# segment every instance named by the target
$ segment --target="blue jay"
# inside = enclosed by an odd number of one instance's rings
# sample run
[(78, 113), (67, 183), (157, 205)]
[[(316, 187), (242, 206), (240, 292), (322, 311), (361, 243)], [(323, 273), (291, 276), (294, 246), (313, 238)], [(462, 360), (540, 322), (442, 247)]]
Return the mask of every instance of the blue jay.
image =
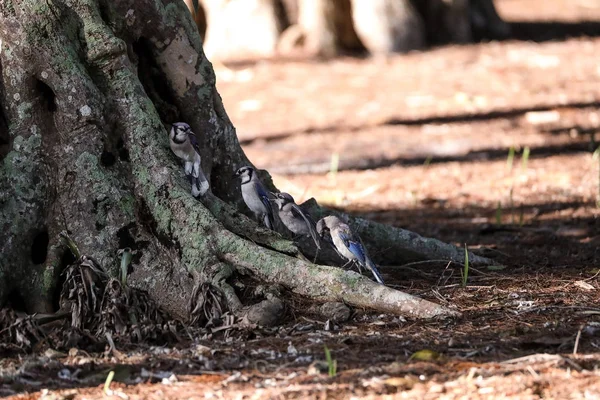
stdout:
[(195, 198), (199, 195), (203, 195), (209, 190), (209, 184), (201, 168), (201, 161), (199, 145), (196, 137), (187, 123), (181, 122), (173, 123), (170, 133), (170, 147), (177, 157), (185, 161), (185, 172), (192, 184), (192, 194)]
[(273, 193), (274, 198), (273, 202), (277, 204), (278, 208), (278, 215), (285, 226), (292, 232), (297, 235), (301, 235), (310, 236), (313, 240), (318, 250), (320, 250), (320, 244), (315, 230), (314, 221), (300, 209), (300, 208), (294, 201), (293, 197), (287, 193)]
[(273, 213), (268, 193), (253, 168), (248, 166), (245, 166), (238, 169), (235, 174), (237, 177), (241, 178), (241, 186), (242, 196), (247, 206), (266, 227), (273, 230)]
[[(385, 284), (376, 266), (369, 258), (358, 236), (354, 235), (348, 225), (343, 222), (336, 216), (328, 216), (318, 221), (317, 226), (317, 231), (320, 236), (330, 242), (339, 255), (351, 262), (357, 263), (359, 267), (367, 267), (371, 272), (379, 284)], [(329, 232), (330, 239), (325, 236)]]

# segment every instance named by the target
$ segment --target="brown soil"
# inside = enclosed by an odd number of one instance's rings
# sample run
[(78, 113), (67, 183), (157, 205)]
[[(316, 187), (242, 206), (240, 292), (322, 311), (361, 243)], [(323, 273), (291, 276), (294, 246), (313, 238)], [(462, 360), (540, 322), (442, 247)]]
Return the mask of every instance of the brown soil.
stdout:
[[(116, 370), (113, 395), (131, 399), (198, 398), (407, 398), (414, 399), (495, 398), (600, 398), (600, 259), (599, 156), (592, 156), (594, 134), (600, 129), (600, 37), (565, 39), (568, 34), (600, 32), (600, 6), (594, 0), (497, 0), (502, 16), (515, 22), (515, 37), (529, 37), (539, 42), (512, 41), (448, 47), (381, 60), (343, 58), (324, 63), (304, 60), (273, 60), (217, 67), (218, 87), (250, 160), (273, 173), (276, 185), (302, 202), (312, 196), (324, 204), (474, 249), (497, 260), (504, 268), (471, 269), (466, 287), (461, 287), (461, 266), (438, 262), (381, 267), (388, 284), (463, 311), (462, 319), (446, 321), (411, 321), (357, 310), (350, 321), (325, 328), (327, 322), (304, 316), (300, 299), (290, 299), (290, 317), (286, 325), (272, 330), (249, 330), (170, 347), (131, 347), (112, 355), (73, 352), (70, 356), (49, 353), (0, 360), (0, 394), (23, 398), (105, 398), (102, 389), (108, 370)], [(338, 364), (336, 377), (318, 373), (313, 363), (325, 359), (324, 345)], [(339, 158), (338, 172), (331, 172), (332, 158)]]

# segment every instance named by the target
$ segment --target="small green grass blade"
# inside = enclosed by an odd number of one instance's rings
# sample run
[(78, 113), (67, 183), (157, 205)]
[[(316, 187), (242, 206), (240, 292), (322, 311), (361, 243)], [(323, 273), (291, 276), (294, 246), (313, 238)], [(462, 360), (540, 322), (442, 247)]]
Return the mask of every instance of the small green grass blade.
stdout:
[(507, 157), (507, 162), (506, 160), (507, 168), (508, 170), (512, 170), (514, 159), (515, 153), (515, 149), (512, 145), (509, 149), (509, 151)]
[(522, 166), (521, 164), (522, 170), (526, 170), (527, 169), (528, 161), (530, 154), (530, 149), (527, 145), (526, 147), (524, 147), (521, 159), (522, 159)]
[(111, 389), (110, 391), (110, 386), (115, 375), (115, 373), (112, 369), (108, 374), (108, 375), (105, 381), (103, 389), (104, 394), (109, 395), (113, 394), (112, 393)]
[(122, 285), (126, 287), (127, 279), (127, 275), (129, 264), (131, 263), (132, 257), (132, 253), (130, 248), (127, 248), (123, 249), (121, 254), (120, 275), (120, 280)]
[(468, 279), (469, 269), (469, 257), (468, 248), (466, 244), (465, 245), (465, 254), (464, 267), (462, 273), (462, 287), (466, 287)]
[(331, 154), (331, 157), (329, 175), (331, 178), (335, 178), (337, 175), (339, 167), (339, 162), (340, 158), (339, 153), (335, 152)]
[(496, 210), (495, 219), (497, 225), (501, 225), (502, 223), (502, 205), (500, 201), (498, 201)]
[(67, 246), (77, 261), (81, 258), (81, 254), (76, 243), (69, 236), (66, 231), (61, 231), (59, 235)]
[(513, 195), (513, 187), (511, 187), (509, 193), (509, 206), (511, 217), (511, 222), (514, 226), (515, 222), (515, 213)]
[(337, 360), (332, 359), (330, 351), (327, 346), (324, 346), (325, 357), (328, 365), (328, 373), (330, 377), (335, 377), (337, 373)]
[(428, 167), (430, 164), (433, 158), (431, 155), (428, 155), (425, 160), (423, 164), (424, 167)]

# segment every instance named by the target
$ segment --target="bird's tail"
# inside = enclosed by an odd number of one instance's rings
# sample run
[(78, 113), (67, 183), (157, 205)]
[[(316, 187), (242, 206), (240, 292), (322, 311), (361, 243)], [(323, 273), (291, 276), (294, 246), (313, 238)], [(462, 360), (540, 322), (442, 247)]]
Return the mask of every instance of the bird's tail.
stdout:
[(309, 233), (315, 244), (318, 250), (322, 250), (321, 249), (319, 238), (315, 230), (314, 231), (314, 227), (309, 225)]
[(203, 195), (207, 192), (209, 188), (209, 184), (206, 178), (202, 172), (200, 170), (200, 173), (198, 177), (191, 176), (192, 186), (192, 194), (194, 197), (198, 197), (199, 195)]
[(382, 278), (380, 273), (378, 270), (377, 266), (371, 261), (369, 257), (365, 257), (365, 262), (366, 266), (370, 269), (377, 282), (381, 284), (384, 284), (383, 278)]
[(265, 213), (263, 217), (263, 222), (266, 227), (271, 230), (273, 230), (273, 217), (271, 213)]

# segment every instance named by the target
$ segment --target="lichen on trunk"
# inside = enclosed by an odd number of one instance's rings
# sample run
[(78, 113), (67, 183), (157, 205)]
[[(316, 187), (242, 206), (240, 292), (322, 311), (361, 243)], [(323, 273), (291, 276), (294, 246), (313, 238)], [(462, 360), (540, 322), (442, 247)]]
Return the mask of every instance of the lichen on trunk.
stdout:
[[(350, 305), (416, 317), (455, 315), (451, 310), (377, 284), (351, 271), (311, 264), (301, 253), (311, 253), (245, 216), (237, 181), (231, 177), (237, 167), (250, 163), (243, 152), (216, 89), (213, 68), (204, 55), (197, 30), (184, 2), (178, 0), (146, 1), (71, 0), (0, 2), (0, 37), (2, 44), (0, 102), (5, 106), (0, 120), (6, 120), (8, 151), (4, 151), (0, 173), (0, 251), (0, 305), (19, 296), (28, 312), (56, 310), (62, 269), (72, 261), (58, 234), (66, 230), (82, 252), (116, 275), (119, 249), (131, 248), (134, 254), (127, 280), (131, 286), (148, 292), (170, 315), (186, 320), (198, 284), (206, 281), (221, 289), (231, 311), (241, 310), (243, 303), (229, 284), (231, 276), (248, 274), (268, 285), (279, 285), (293, 292), (320, 301), (343, 301)], [(461, 251), (450, 245), (372, 223), (357, 221), (355, 225), (370, 246), (375, 238), (383, 247), (391, 247), (394, 260), (434, 257), (460, 261)], [(211, 184), (211, 192), (198, 201), (192, 197), (177, 158), (169, 151), (167, 132), (171, 123), (182, 120), (189, 123), (200, 141), (203, 169)], [(275, 189), (267, 172), (260, 172), (271, 189)], [(490, 260), (472, 257), (472, 261), (486, 263)], [(316, 216), (325, 211), (314, 204)]]

